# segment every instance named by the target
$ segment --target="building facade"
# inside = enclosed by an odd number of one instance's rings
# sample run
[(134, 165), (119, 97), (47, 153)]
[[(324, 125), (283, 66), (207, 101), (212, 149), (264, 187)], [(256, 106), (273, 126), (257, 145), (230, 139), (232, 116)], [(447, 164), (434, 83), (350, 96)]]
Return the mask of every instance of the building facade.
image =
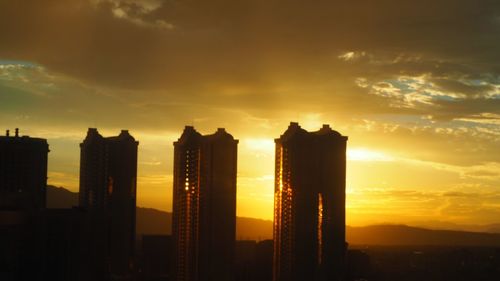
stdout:
[(137, 166), (137, 157), (138, 143), (126, 130), (122, 130), (120, 135), (112, 137), (104, 137), (98, 133), (97, 129), (90, 128), (85, 139), (81, 144), (80, 181), (79, 203), (81, 207), (87, 209), (92, 221), (91, 225), (90, 236), (95, 248), (93, 255), (96, 262), (95, 266), (96, 276), (110, 275), (112, 279), (127, 279), (132, 277), (135, 249), (136, 196)]
[(300, 127), (297, 123), (292, 122), (283, 135), (276, 140), (274, 228), (274, 252), (273, 281), (325, 281), (342, 280), (345, 263), (346, 244), (345, 239), (345, 188), (346, 166), (346, 147), (347, 137), (341, 135), (326, 124), (317, 132), (308, 132)]
[(174, 246), (174, 281), (206, 281), (210, 280), (227, 281), (233, 280), (233, 270), (236, 228), (236, 187), (237, 147), (238, 141), (223, 129), (218, 129), (215, 134), (203, 136), (192, 127), (186, 126), (182, 135), (174, 144), (173, 214), (172, 231)]
[(0, 209), (14, 209), (19, 210), (32, 211), (44, 209), (46, 205), (47, 167), (49, 147), (46, 139), (28, 137), (19, 135), (19, 130), (15, 129), (15, 135), (11, 136), (8, 130), (5, 136), (0, 136)]

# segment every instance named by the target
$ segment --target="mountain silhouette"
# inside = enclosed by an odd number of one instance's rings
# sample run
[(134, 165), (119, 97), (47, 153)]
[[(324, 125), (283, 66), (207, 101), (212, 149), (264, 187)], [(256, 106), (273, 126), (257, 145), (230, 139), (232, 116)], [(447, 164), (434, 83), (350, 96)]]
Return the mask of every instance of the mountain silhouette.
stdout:
[[(144, 234), (156, 234), (158, 235), (171, 233), (171, 229), (172, 213), (151, 208), (136, 207), (136, 229), (138, 237)], [(272, 239), (273, 228), (272, 221), (253, 218), (241, 217), (237, 217), (237, 228), (236, 235), (238, 240), (257, 240)], [(51, 186), (47, 186), (47, 208), (70, 208), (78, 204), (78, 193), (72, 192), (62, 187)]]
[[(171, 234), (171, 229), (172, 213), (149, 208), (137, 207), (136, 218), (137, 221), (136, 226), (138, 235), (147, 234)], [(257, 240), (272, 239), (272, 221), (243, 217), (237, 217), (237, 228), (236, 235), (238, 240)]]
[[(490, 233), (472, 232), (452, 230), (432, 230), (420, 227), (413, 227), (405, 225), (377, 225), (358, 227), (351, 227), (347, 226), (346, 231), (347, 239), (350, 245), (372, 245), (391, 246), (414, 245), (445, 246), (500, 246), (500, 233)], [(145, 234), (161, 234), (165, 235), (171, 233), (171, 229), (172, 213), (150, 208), (137, 207), (136, 227), (138, 238)], [(272, 221), (245, 217), (237, 217), (237, 240), (257, 240), (272, 239), (272, 231), (273, 225)], [(77, 204), (78, 200), (78, 194), (67, 190), (61, 187), (47, 186), (47, 208), (69, 208)], [(491, 225), (491, 231), (500, 230), (497, 225)]]
[(373, 225), (362, 227), (346, 227), (346, 234), (349, 244), (356, 245), (372, 245), (395, 246), (412, 246), (416, 245), (427, 246), (500, 246), (500, 233), (490, 233), (472, 232), (449, 230), (433, 230), (422, 228), (403, 225)]
[(72, 192), (62, 187), (58, 187), (49, 185), (46, 190), (46, 200), (47, 208), (70, 208), (74, 206), (78, 205), (78, 193)]

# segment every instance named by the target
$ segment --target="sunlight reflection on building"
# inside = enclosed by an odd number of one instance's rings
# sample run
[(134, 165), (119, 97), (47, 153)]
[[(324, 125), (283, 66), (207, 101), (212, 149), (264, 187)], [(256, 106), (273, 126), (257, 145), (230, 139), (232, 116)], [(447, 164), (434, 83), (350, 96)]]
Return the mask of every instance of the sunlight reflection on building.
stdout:
[(345, 236), (345, 207), (346, 145), (347, 137), (341, 135), (326, 124), (317, 132), (308, 132), (300, 127), (297, 123), (291, 123), (287, 130), (280, 138), (275, 140), (276, 146), (276, 165), (274, 231), (274, 270), (273, 277), (274, 281), (342, 280), (344, 268), (346, 247)]

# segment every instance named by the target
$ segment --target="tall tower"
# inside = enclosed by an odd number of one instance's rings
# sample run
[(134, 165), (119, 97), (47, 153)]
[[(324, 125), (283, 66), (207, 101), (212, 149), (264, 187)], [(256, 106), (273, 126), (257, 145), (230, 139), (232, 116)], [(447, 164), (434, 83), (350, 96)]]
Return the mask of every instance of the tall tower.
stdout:
[(107, 169), (108, 163), (107, 159), (108, 157), (106, 141), (104, 137), (100, 135), (96, 128), (89, 128), (85, 139), (80, 145), (81, 152), (80, 163), (80, 174), (79, 197), (79, 205), (88, 209), (104, 209), (108, 202), (108, 173)]
[(19, 130), (15, 129), (15, 135), (11, 136), (8, 129), (5, 136), (0, 136), (0, 209), (33, 210), (39, 210), (46, 207), (47, 164), (49, 148), (46, 139), (28, 137), (19, 135)]
[(80, 205), (88, 210), (92, 221), (91, 239), (96, 249), (94, 256), (98, 264), (96, 267), (119, 279), (126, 279), (131, 277), (135, 246), (136, 198), (137, 158), (138, 142), (131, 136), (127, 130), (122, 130), (120, 135), (106, 138), (99, 134), (96, 128), (89, 128), (87, 136), (81, 145), (80, 182), (80, 188), (79, 199)]
[(346, 147), (347, 137), (341, 135), (326, 124), (317, 132), (308, 132), (300, 127), (297, 123), (292, 122), (283, 135), (276, 140), (274, 228), (274, 270), (273, 277), (274, 281), (323, 281), (342, 280), (345, 261), (346, 244), (345, 239), (345, 185), (346, 163)]
[(203, 136), (190, 126), (186, 126), (182, 135), (174, 144), (173, 220), (174, 262), (174, 281), (232, 281), (234, 257), (236, 218), (236, 189), (237, 143), (235, 139), (223, 129), (218, 129), (215, 134)]

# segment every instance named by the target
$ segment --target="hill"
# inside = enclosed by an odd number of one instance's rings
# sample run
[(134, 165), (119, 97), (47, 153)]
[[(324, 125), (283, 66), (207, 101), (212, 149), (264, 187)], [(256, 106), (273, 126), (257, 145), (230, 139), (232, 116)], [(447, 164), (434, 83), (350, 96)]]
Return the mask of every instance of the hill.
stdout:
[[(147, 234), (171, 234), (171, 226), (172, 216), (171, 212), (160, 211), (160, 210), (149, 208), (137, 207), (136, 212), (136, 229), (138, 235)], [(242, 217), (237, 217), (237, 238), (241, 240), (248, 239), (260, 240), (272, 238), (272, 221), (268, 221), (259, 219)], [(78, 193), (72, 192), (62, 187), (48, 186), (47, 189), (47, 208), (70, 208), (78, 204)]]
[(348, 242), (352, 245), (376, 245), (391, 246), (416, 245), (439, 246), (500, 246), (500, 234), (496, 233), (489, 233), (471, 232), (447, 230), (433, 230), (403, 225), (374, 225), (363, 227), (347, 227), (346, 232)]
[[(445, 246), (500, 246), (500, 233), (489, 233), (473, 232), (450, 230), (432, 230), (419, 227), (414, 227), (403, 225), (372, 225), (374, 226), (354, 227), (347, 227), (346, 230), (347, 239), (350, 245), (372, 245), (391, 246), (414, 245)], [(149, 208), (137, 207), (137, 235), (150, 234), (171, 234), (172, 213)], [(272, 221), (242, 217), (237, 217), (237, 239), (242, 240), (255, 240), (272, 239)], [(47, 204), (49, 208), (69, 208), (77, 204), (78, 200), (78, 194), (59, 187), (48, 186), (47, 191)]]
[[(138, 234), (171, 234), (171, 229), (172, 213), (149, 208), (145, 208), (137, 207), (137, 220), (136, 225)], [(236, 236), (238, 240), (257, 240), (272, 239), (272, 223), (273, 222), (259, 219), (242, 217), (237, 217), (237, 223)]]
[(70, 191), (62, 187), (51, 186), (49, 185), (46, 190), (47, 191), (46, 195), (47, 205), (48, 208), (70, 208), (74, 206), (78, 205), (78, 194)]

